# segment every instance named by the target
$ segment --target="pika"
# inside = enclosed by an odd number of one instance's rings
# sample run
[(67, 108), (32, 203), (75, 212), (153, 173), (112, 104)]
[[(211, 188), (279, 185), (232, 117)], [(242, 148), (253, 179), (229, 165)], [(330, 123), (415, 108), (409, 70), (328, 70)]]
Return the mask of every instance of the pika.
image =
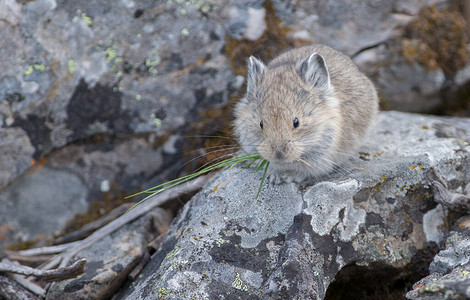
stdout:
[(378, 107), (378, 96), (373, 84), (356, 66), (349, 57), (325, 45), (314, 45), (294, 49), (286, 52), (274, 59), (267, 65), (252, 56), (248, 60), (246, 95), (234, 106), (234, 133), (243, 151), (247, 153), (259, 153), (261, 157), (269, 162), (269, 178), (272, 183), (293, 182), (301, 183), (307, 180), (315, 179), (332, 172), (336, 166), (340, 166), (356, 149), (377, 115)]

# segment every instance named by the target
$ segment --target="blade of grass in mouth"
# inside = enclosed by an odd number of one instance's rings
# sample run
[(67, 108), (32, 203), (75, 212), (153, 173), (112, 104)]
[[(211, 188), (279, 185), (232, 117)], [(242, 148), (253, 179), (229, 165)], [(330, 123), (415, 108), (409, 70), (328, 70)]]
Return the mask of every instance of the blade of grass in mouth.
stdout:
[(235, 156), (221, 161), (203, 168), (195, 172), (161, 184), (150, 188), (140, 192), (127, 196), (126, 199), (139, 195), (144, 194), (151, 194), (146, 197), (135, 204), (127, 211), (129, 211), (149, 198), (155, 195), (164, 191), (193, 179), (197, 177), (215, 170), (229, 166), (231, 168), (240, 163), (245, 162), (244, 168), (250, 165), (259, 160), (255, 168), (255, 173), (265, 168), (264, 172), (256, 198), (258, 198), (268, 170), (269, 162), (261, 158), (261, 156), (257, 153), (252, 153), (250, 154)]

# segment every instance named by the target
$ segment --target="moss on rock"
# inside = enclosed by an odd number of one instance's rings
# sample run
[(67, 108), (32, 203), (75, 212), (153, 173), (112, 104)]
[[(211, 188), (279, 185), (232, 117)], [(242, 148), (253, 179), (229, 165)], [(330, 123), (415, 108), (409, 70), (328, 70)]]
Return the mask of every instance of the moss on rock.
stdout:
[(425, 8), (420, 11), (416, 19), (412, 21), (406, 26), (402, 43), (402, 48), (405, 59), (411, 63), (418, 63), (424, 66), (429, 70), (442, 69), (446, 75), (453, 76), (465, 65), (468, 55), (466, 47), (466, 42), (467, 38), (465, 33), (466, 23), (459, 9), (458, 3), (454, 3), (446, 7), (439, 9), (437, 5), (430, 6)]

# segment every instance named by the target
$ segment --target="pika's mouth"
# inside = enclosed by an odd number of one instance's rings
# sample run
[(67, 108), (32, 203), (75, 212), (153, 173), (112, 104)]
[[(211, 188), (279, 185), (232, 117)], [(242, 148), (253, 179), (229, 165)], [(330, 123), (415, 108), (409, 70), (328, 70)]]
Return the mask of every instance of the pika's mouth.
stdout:
[(285, 160), (287, 159), (279, 160), (275, 159), (271, 160), (267, 159), (270, 163), (270, 164), (274, 164), (280, 167), (291, 167), (294, 165), (299, 165), (303, 163), (298, 160)]

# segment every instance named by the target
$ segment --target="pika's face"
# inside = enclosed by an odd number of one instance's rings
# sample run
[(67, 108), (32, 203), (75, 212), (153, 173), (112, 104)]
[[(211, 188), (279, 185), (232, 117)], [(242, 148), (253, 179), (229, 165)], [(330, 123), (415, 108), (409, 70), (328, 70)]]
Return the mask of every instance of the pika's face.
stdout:
[(321, 157), (323, 152), (327, 151), (334, 141), (336, 134), (335, 118), (338, 114), (336, 105), (332, 95), (327, 70), (323, 74), (317, 73), (328, 78), (306, 78), (313, 71), (301, 63), (281, 65), (270, 69), (251, 57), (249, 67), (246, 97), (239, 102), (235, 108), (235, 132), (243, 149), (248, 153), (257, 152), (265, 159), (280, 169), (286, 169), (311, 167), (316, 157)]

